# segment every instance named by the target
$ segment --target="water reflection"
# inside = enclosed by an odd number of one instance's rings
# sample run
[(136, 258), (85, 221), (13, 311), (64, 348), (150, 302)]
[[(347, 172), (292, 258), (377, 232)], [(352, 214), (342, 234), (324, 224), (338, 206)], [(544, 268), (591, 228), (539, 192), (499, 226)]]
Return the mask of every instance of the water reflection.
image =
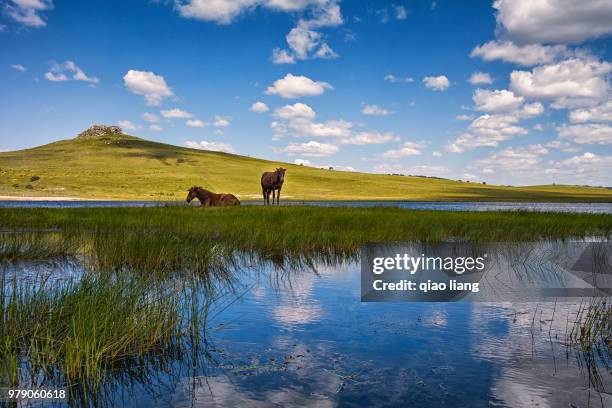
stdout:
[[(360, 266), (353, 256), (332, 257), (260, 257), (256, 254), (240, 254), (230, 268), (208, 273), (179, 273), (156, 277), (173, 293), (181, 293), (181, 338), (174, 337), (166, 346), (143, 356), (127, 358), (105, 368), (101, 382), (74, 381), (63, 376), (47, 377), (45, 385), (70, 386), (72, 406), (258, 406), (495, 406), (506, 407), (609, 406), (612, 383), (609, 367), (593, 354), (585, 358), (581, 351), (567, 342), (577, 315), (585, 308), (583, 298), (535, 303), (505, 301), (464, 303), (360, 303)], [(129, 271), (92, 271), (83, 259), (69, 263), (31, 263), (10, 265), (3, 270), (4, 281), (21, 283), (33, 287), (61, 285), (90, 273), (116, 274), (116, 280)], [(559, 279), (543, 259), (543, 253), (573, 267), (581, 256), (570, 244), (564, 252), (543, 245), (536, 252), (530, 245), (499, 246), (496, 268), (511, 267), (506, 260), (512, 257), (535, 273), (522, 279), (551, 278), (556, 284), (568, 282), (566, 277)], [(26, 362), (22, 360), (21, 386), (31, 381)], [(601, 259), (601, 248), (594, 247), (591, 258)]]

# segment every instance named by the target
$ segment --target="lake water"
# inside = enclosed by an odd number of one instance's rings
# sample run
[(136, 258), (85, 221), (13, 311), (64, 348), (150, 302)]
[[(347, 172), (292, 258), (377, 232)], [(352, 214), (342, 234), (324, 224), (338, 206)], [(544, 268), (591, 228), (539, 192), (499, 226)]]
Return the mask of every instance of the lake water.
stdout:
[[(407, 302), (369, 303), (360, 301), (360, 262), (349, 261), (339, 263), (315, 262), (312, 268), (285, 269), (266, 265), (254, 265), (237, 271), (229, 286), (219, 286), (207, 314), (206, 346), (188, 358), (176, 358), (159, 367), (118, 374), (119, 379), (107, 386), (100, 401), (109, 406), (206, 407), (305, 407), (612, 407), (612, 374), (602, 366), (596, 382), (580, 355), (565, 345), (568, 325), (580, 307), (580, 299), (567, 299), (557, 302), (481, 302), (419, 303)], [(64, 277), (78, 275), (78, 267), (24, 265), (11, 268), (7, 273), (27, 278), (34, 271)]]
[[(532, 203), (510, 202), (417, 202), (395, 201), (284, 201), (281, 205), (311, 205), (329, 207), (347, 206), (352, 207), (365, 207), (386, 206), (417, 210), (462, 211), (513, 211), (520, 210), (583, 213), (599, 213), (612, 214), (612, 203)], [(163, 205), (185, 205), (183, 201), (178, 202), (164, 203), (149, 201), (0, 201), (0, 207), (31, 207), (54, 208), (103, 207), (143, 207)], [(242, 205), (263, 205), (262, 200), (256, 201), (243, 201)], [(191, 205), (199, 205), (198, 202)]]

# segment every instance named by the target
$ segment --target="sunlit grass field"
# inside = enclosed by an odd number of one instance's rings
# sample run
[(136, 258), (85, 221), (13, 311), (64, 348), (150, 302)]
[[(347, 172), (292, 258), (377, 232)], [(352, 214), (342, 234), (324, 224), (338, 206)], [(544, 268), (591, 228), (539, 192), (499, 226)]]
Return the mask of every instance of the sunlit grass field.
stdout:
[(190, 185), (199, 185), (216, 192), (233, 193), (243, 200), (260, 199), (260, 175), (279, 166), (287, 168), (286, 181), (282, 191), (282, 199), (297, 200), (405, 200), (428, 201), (537, 201), (612, 202), (612, 190), (603, 188), (564, 186), (507, 187), (432, 178), (372, 174), (319, 169), (223, 153), (197, 150), (153, 142), (129, 136), (110, 135), (106, 137), (69, 139), (22, 151), (0, 153), (0, 195), (15, 196), (75, 197), (85, 199), (164, 200), (183, 200)]

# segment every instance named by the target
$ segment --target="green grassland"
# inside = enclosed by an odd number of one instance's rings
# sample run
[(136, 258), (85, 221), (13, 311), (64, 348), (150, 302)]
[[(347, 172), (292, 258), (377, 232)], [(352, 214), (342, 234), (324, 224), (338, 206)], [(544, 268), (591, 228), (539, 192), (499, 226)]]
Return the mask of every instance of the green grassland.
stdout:
[(299, 200), (378, 200), (459, 201), (555, 201), (612, 202), (612, 189), (572, 186), (548, 186), (514, 187), (487, 185), (434, 178), (371, 174), (319, 169), (223, 153), (191, 149), (149, 141), (134, 137), (109, 135), (101, 137), (69, 139), (26, 150), (0, 153), (0, 195), (13, 196), (75, 197), (89, 199), (158, 200), (183, 200), (190, 185), (199, 185), (216, 192), (233, 193), (243, 200), (260, 199), (260, 174), (282, 165), (287, 169), (286, 180), (282, 193), (284, 199)]

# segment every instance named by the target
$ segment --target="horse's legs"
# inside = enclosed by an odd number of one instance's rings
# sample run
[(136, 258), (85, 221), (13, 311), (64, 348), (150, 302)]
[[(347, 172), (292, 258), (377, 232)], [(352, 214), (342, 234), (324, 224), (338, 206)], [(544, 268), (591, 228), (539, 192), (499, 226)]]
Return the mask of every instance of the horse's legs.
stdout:
[(275, 193), (276, 193), (275, 189), (272, 189), (272, 205), (274, 205), (275, 199)]
[(264, 193), (265, 195), (264, 204), (270, 205), (268, 204), (270, 204), (269, 199), (270, 193), (269, 189), (266, 189)]
[(281, 187), (278, 188), (277, 197), (277, 205), (279, 205), (280, 199), (280, 197)]
[(265, 188), (262, 187), (262, 193), (264, 205), (266, 204), (266, 192)]

